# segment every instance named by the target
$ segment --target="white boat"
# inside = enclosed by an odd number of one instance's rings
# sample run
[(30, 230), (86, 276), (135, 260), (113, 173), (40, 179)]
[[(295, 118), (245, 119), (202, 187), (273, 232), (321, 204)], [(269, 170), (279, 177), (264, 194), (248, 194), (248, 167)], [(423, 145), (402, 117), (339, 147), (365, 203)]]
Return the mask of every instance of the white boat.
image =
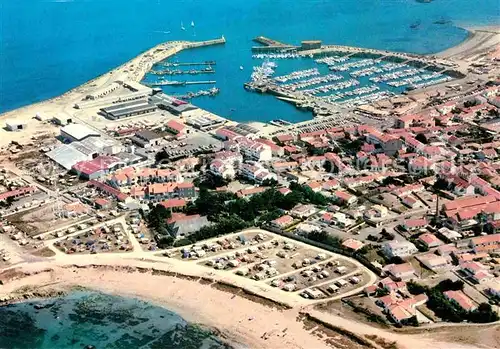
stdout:
[(181, 22), (181, 30), (185, 30), (185, 28), (183, 24), (183, 22)]
[(191, 27), (194, 27), (195, 25), (194, 21), (191, 22)]
[(242, 70), (245, 68), (242, 66), (240, 66), (239, 69)]

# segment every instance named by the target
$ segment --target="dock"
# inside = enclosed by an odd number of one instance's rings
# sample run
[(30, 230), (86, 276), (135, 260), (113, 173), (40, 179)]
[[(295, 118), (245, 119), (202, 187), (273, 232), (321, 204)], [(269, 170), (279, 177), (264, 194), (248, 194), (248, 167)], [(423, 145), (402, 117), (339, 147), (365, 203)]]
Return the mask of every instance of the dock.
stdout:
[(207, 84), (216, 84), (216, 80), (207, 80), (205, 81), (166, 81), (151, 83), (149, 85), (154, 87), (155, 86), (183, 86), (188, 85)]
[(170, 63), (166, 63), (162, 65), (169, 66), (200, 66), (207, 65), (209, 66), (216, 65), (216, 61), (207, 61), (203, 62), (188, 62)]
[(253, 41), (263, 45), (266, 46), (286, 47), (293, 46), (276, 40), (274, 40), (263, 36), (259, 36), (255, 38), (254, 37)]
[(173, 70), (169, 69), (163, 70), (154, 71), (150, 71), (150, 74), (157, 75), (189, 75), (210, 74), (214, 74), (215, 70), (211, 68), (206, 68), (208, 69), (196, 70), (190, 70), (186, 71), (182, 70)]
[(287, 52), (294, 51), (298, 49), (298, 47), (293, 45), (288, 44), (275, 40), (263, 36), (259, 36), (255, 38), (252, 40), (262, 45), (263, 46), (256, 46), (252, 47), (252, 52), (261, 53), (283, 52)]
[(222, 37), (218, 39), (210, 40), (195, 42), (190, 42), (183, 45), (183, 48), (186, 49), (202, 47), (206, 46), (223, 45), (227, 42), (224, 36), (222, 36)]

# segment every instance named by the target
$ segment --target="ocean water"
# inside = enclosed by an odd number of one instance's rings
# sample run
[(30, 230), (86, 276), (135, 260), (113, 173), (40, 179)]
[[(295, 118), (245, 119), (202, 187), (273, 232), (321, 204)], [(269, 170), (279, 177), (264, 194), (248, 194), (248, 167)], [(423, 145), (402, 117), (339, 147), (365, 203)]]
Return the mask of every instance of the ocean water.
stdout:
[[(136, 299), (125, 298), (94, 292), (74, 292), (64, 297), (16, 304), (0, 308), (0, 349), (82, 349), (89, 345), (99, 349), (222, 349), (229, 348), (209, 332), (197, 326), (188, 323), (176, 314), (167, 310)], [(45, 305), (45, 308), (37, 310), (33, 305)]]
[[(225, 46), (206, 48), (181, 53), (176, 59), (183, 61), (217, 60), (216, 74), (207, 76), (216, 80), (221, 93), (214, 98), (200, 98), (192, 101), (201, 107), (238, 121), (265, 121), (280, 117), (294, 121), (311, 118), (310, 114), (296, 110), (293, 106), (270, 97), (245, 91), (242, 84), (249, 79), (252, 66), (259, 63), (251, 58), (252, 38), (261, 35), (296, 44), (302, 40), (319, 39), (326, 43), (378, 48), (424, 54), (437, 52), (460, 43), (467, 37), (467, 32), (458, 25), (490, 25), (499, 23), (500, 11), (498, 0), (435, 0), (430, 3), (422, 3), (415, 0), (231, 0), (24, 0), (20, 1), (0, 1), (0, 113), (58, 95), (121, 64), (139, 53), (163, 41), (180, 39), (197, 40), (225, 36), (228, 41)], [(413, 23), (421, 23), (416, 29), (409, 28)], [(451, 22), (444, 24), (434, 23), (443, 19)], [(181, 21), (187, 30), (181, 30)]]

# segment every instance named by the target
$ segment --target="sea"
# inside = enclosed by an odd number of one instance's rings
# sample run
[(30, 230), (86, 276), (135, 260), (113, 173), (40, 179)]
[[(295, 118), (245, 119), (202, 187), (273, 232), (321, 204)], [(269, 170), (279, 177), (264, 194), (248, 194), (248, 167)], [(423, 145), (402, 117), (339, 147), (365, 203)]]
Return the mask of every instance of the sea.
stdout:
[(168, 310), (134, 298), (125, 298), (97, 292), (85, 291), (75, 291), (63, 297), (25, 302), (0, 307), (0, 349), (168, 349), (226, 349), (231, 348), (208, 330), (187, 322), (176, 314)]
[[(251, 50), (253, 37), (261, 35), (293, 44), (299, 44), (303, 40), (317, 39), (329, 44), (348, 45), (425, 54), (435, 53), (458, 44), (467, 38), (468, 33), (461, 26), (499, 25), (500, 21), (500, 8), (498, 0), (433, 0), (429, 2), (412, 0), (212, 0), (22, 0), (18, 1), (0, 1), (0, 113), (59, 95), (121, 64), (158, 43), (170, 40), (201, 40), (226, 36), (227, 45), (182, 52), (171, 60), (178, 62), (216, 60), (216, 73), (205, 77), (215, 81), (220, 93), (216, 96), (193, 99), (192, 103), (217, 114), (240, 122), (253, 121), (267, 121), (280, 118), (295, 122), (310, 119), (311, 115), (275, 98), (246, 91), (242, 85), (249, 80), (253, 67), (263, 62), (252, 58)], [(284, 61), (278, 61), (278, 73), (309, 66), (310, 62)], [(181, 94), (210, 86), (199, 85), (195, 88), (177, 87), (164, 88), (166, 93)]]

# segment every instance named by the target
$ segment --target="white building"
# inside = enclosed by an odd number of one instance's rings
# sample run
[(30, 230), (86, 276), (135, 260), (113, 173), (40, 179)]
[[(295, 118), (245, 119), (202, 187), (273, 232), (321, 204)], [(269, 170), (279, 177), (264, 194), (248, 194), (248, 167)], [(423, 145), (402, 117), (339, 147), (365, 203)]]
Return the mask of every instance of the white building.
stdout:
[(210, 163), (210, 165), (209, 169), (211, 173), (217, 176), (219, 176), (223, 178), (231, 180), (232, 179), (236, 176), (236, 172), (234, 168), (231, 164), (225, 164), (225, 163), (221, 161), (216, 159)]
[(88, 127), (80, 124), (71, 123), (65, 126), (60, 129), (60, 134), (62, 138), (71, 142), (78, 141), (82, 141), (90, 137), (99, 137), (100, 135), (98, 132), (94, 131)]
[(270, 161), (272, 158), (272, 150), (268, 145), (257, 142), (243, 136), (239, 136), (232, 139), (232, 140), (225, 142), (225, 149), (237, 150), (246, 158), (251, 159), (257, 161)]
[(277, 175), (268, 171), (258, 164), (253, 165), (245, 163), (241, 165), (240, 170), (240, 174), (247, 179), (252, 180), (258, 183), (261, 183), (266, 180), (273, 180), (271, 179), (277, 180)]
[(391, 241), (386, 243), (382, 246), (382, 250), (385, 255), (389, 257), (402, 257), (400, 258), (408, 257), (412, 255), (418, 251), (418, 250), (413, 243), (406, 241)]
[(27, 125), (26, 123), (14, 120), (7, 120), (6, 123), (6, 129), (9, 131), (20, 131), (26, 129)]

